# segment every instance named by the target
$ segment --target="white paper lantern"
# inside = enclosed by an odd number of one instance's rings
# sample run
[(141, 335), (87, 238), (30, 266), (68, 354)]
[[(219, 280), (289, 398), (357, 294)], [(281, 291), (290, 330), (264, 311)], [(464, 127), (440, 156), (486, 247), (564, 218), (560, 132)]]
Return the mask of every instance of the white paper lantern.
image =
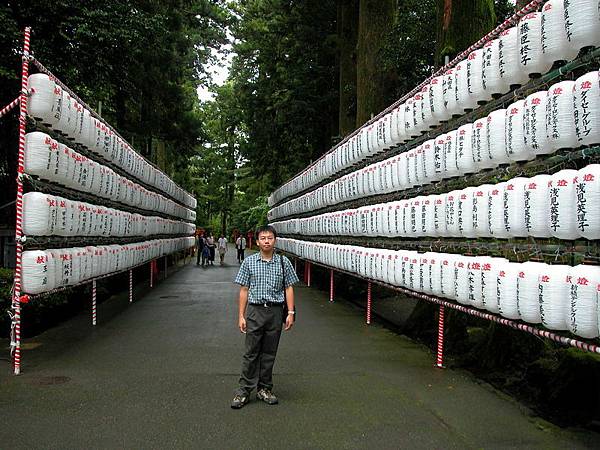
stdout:
[(405, 109), (405, 104), (400, 104), (394, 111), (396, 126), (396, 131), (398, 135), (398, 143), (402, 143), (406, 142), (409, 138), (406, 130)]
[(409, 98), (405, 103), (404, 117), (406, 133), (408, 137), (412, 138), (416, 137), (420, 134), (418, 130), (415, 129), (414, 118), (414, 98)]
[(505, 208), (504, 223), (506, 229), (509, 237), (526, 237), (528, 233), (526, 225), (525, 190), (527, 185), (530, 181), (530, 179), (518, 177), (510, 180), (506, 183), (506, 187), (504, 191), (504, 204)]
[(599, 333), (598, 324), (598, 306), (597, 301), (598, 291), (597, 289), (600, 284), (600, 267), (588, 265), (579, 265), (572, 268), (570, 272), (570, 308), (568, 324), (569, 332), (585, 338), (593, 338), (598, 337)]
[(503, 94), (509, 91), (509, 87), (506, 83), (506, 80), (502, 78), (500, 67), (500, 39), (494, 39), (489, 41), (484, 45), (483, 52), (482, 77), (482, 84), (485, 92), (491, 96)]
[(437, 195), (431, 196), (434, 204), (434, 213), (435, 235), (438, 236), (447, 236), (446, 219), (446, 196), (442, 194), (443, 195)]
[(577, 146), (577, 136), (575, 131), (574, 108), (574, 99), (573, 92), (575, 84), (574, 81), (568, 80), (552, 85), (548, 91), (546, 107), (546, 131), (548, 140), (551, 147), (555, 150), (566, 148), (573, 148)]
[(447, 235), (450, 236), (456, 237), (460, 236), (458, 220), (458, 207), (460, 191), (452, 191), (444, 195), (445, 197), (445, 216)]
[(446, 135), (442, 134), (434, 140), (434, 158), (435, 178), (440, 180), (445, 177), (445, 170), (446, 166), (445, 157), (445, 151)]
[(565, 28), (564, 7), (564, 0), (549, 0), (543, 6), (542, 10), (541, 33), (542, 31), (541, 40), (543, 57), (547, 65), (551, 66), (555, 61), (567, 61), (576, 57), (578, 52), (568, 41)]
[(552, 153), (554, 150), (549, 142), (546, 131), (546, 113), (547, 91), (540, 91), (532, 94), (527, 97), (524, 104), (523, 127), (523, 140), (530, 153), (536, 155)]
[(443, 79), (443, 90), (444, 104), (446, 109), (446, 113), (449, 119), (454, 115), (459, 115), (463, 113), (462, 108), (458, 105), (456, 95), (455, 69), (448, 69), (445, 73)]
[(53, 235), (57, 222), (56, 197), (50, 195), (37, 192), (30, 192), (23, 195), (23, 232), (25, 235), (40, 236), (48, 236)]
[(574, 111), (575, 129), (578, 145), (591, 145), (600, 143), (600, 82), (599, 71), (592, 71), (578, 78), (575, 83), (574, 92)]
[(548, 328), (554, 330), (568, 330), (568, 325), (570, 287), (570, 273), (571, 267), (564, 265), (549, 265), (539, 274), (538, 295), (541, 318), (543, 325)]
[(577, 180), (575, 184), (576, 204), (576, 223), (579, 236), (591, 240), (600, 239), (600, 199), (600, 165), (594, 164), (585, 167), (579, 170), (577, 176)]
[(468, 265), (468, 274), (467, 272), (469, 290), (468, 299), (468, 303), (473, 306), (483, 309), (484, 308), (483, 297), (482, 275), (483, 265), (485, 264), (489, 264), (489, 257), (476, 257), (471, 259)]
[(519, 47), (521, 71), (530, 76), (533, 75), (546, 73), (551, 66), (543, 56), (542, 47), (542, 12), (533, 12), (522, 17), (518, 25), (519, 37)]
[(472, 109), (477, 106), (475, 99), (469, 93), (467, 61), (466, 59), (457, 64), (454, 69), (455, 80), (456, 100), (459, 109), (467, 111)]
[(486, 133), (487, 127), (487, 117), (485, 117), (474, 121), (472, 129), (472, 140), (471, 144), (474, 164), (476, 169), (480, 170), (494, 167), (495, 165), (494, 161), (490, 158)]
[(600, 11), (597, 0), (571, 0), (564, 2), (564, 11), (565, 27), (567, 38), (573, 48), (578, 50), (585, 47), (592, 46), (600, 46)]
[(24, 169), (27, 174), (33, 175), (45, 180), (57, 181), (58, 172), (62, 160), (58, 142), (53, 139), (45, 133), (37, 132), (32, 132), (25, 135)]
[(458, 256), (453, 254), (440, 254), (440, 276), (441, 296), (450, 299), (454, 299), (455, 293), (455, 284), (454, 263)]
[(423, 128), (422, 126), (423, 131), (428, 131), (429, 128), (437, 124), (437, 122), (434, 123), (432, 109), (431, 110), (430, 85), (426, 84), (421, 90), (421, 112), (422, 120)]
[(551, 236), (550, 229), (550, 223), (548, 219), (550, 208), (550, 197), (549, 192), (551, 180), (551, 175), (539, 175), (532, 178), (526, 183), (524, 191), (524, 212), (525, 226), (528, 234), (535, 237), (546, 238)]
[(487, 116), (486, 129), (486, 137), (489, 156), (495, 166), (506, 164), (510, 162), (506, 147), (505, 138), (505, 121), (506, 109), (500, 109), (492, 112)]
[(476, 237), (490, 237), (491, 235), (489, 227), (489, 191), (494, 187), (491, 185), (485, 184), (475, 188), (473, 195), (473, 226)]
[(458, 231), (460, 236), (471, 238), (476, 237), (473, 221), (473, 196), (476, 190), (476, 187), (468, 187), (459, 192), (458, 211)]
[(36, 250), (34, 251), (25, 251), (22, 255), (22, 292), (29, 294), (37, 294), (55, 289), (55, 261), (51, 254), (45, 251)]
[(41, 73), (29, 75), (28, 82), (28, 88), (31, 94), (28, 100), (27, 107), (27, 114), (54, 129), (59, 122), (62, 112), (62, 90), (48, 75)]
[(72, 228), (72, 223), (70, 223), (70, 215), (69, 202), (71, 201), (60, 197), (56, 197), (56, 225), (54, 231), (54, 235), (65, 236), (69, 236)]
[(434, 144), (435, 140), (431, 139), (424, 142), (422, 146), (423, 160), (423, 166), (424, 180), (428, 183), (440, 180), (439, 176), (440, 175), (436, 176), (436, 157)]
[(466, 174), (475, 173), (477, 170), (473, 157), (472, 144), (472, 138), (473, 124), (469, 123), (458, 128), (455, 137), (456, 141), (454, 145), (456, 152), (456, 163), (459, 174)]
[(444, 102), (444, 76), (439, 76), (432, 79), (429, 85), (429, 94), (430, 108), (432, 116), (432, 124), (435, 125), (449, 119)]
[(547, 217), (549, 221), (551, 235), (561, 239), (574, 239), (579, 236), (576, 217), (576, 205), (575, 184), (574, 182), (579, 174), (576, 170), (567, 169), (558, 172), (551, 177), (549, 193), (549, 209)]
[(423, 148), (422, 144), (414, 150), (415, 156), (414, 162), (415, 166), (415, 185), (420, 186), (426, 184), (428, 182), (425, 176), (425, 165)]
[(500, 36), (499, 49), (499, 61), (500, 75), (504, 83), (509, 86), (522, 85), (528, 81), (528, 75), (521, 70), (520, 55), (519, 35), (517, 27), (512, 27), (503, 31)]
[(473, 258), (461, 256), (458, 256), (454, 262), (454, 297), (457, 302), (467, 305), (470, 304), (469, 297), (469, 265)]
[(417, 179), (416, 152), (412, 149), (406, 152), (407, 173), (407, 177), (408, 185), (412, 187), (420, 184)]
[(482, 104), (492, 99), (491, 94), (485, 90), (483, 83), (484, 47), (470, 53), (467, 62), (467, 82), (469, 94), (472, 100), (477, 104)]
[(526, 146), (524, 138), (524, 108), (525, 100), (520, 100), (510, 105), (506, 110), (505, 123), (506, 124), (505, 135), (506, 149), (510, 160), (515, 162), (531, 160), (535, 158), (535, 153), (529, 151), (529, 148)]
[(497, 298), (498, 302), (498, 312), (504, 317), (511, 319), (519, 319), (518, 296), (517, 282), (519, 273), (522, 269), (522, 265), (518, 263), (508, 262), (498, 271), (497, 280), (497, 290), (498, 294)]
[(434, 254), (430, 252), (426, 252), (425, 254), (420, 255), (419, 260), (419, 278), (420, 282), (419, 291), (426, 294), (432, 294), (432, 286), (431, 271), (432, 267), (431, 262), (431, 258)]
[(483, 308), (493, 313), (499, 313), (498, 294), (498, 273), (508, 265), (508, 261), (503, 258), (492, 257), (485, 260), (481, 267), (482, 282), (482, 297), (481, 301)]
[(73, 115), (73, 98), (70, 93), (65, 90), (62, 90), (62, 110), (58, 124), (54, 127), (57, 131), (66, 136), (69, 130), (73, 127), (72, 123)]
[(452, 178), (458, 176), (460, 172), (459, 171), (457, 163), (457, 151), (456, 147), (457, 141), (457, 130), (453, 130), (448, 133), (444, 135), (445, 139), (444, 146), (444, 159), (443, 157), (444, 167), (443, 178)]
[(488, 200), (489, 208), (488, 212), (489, 230), (492, 237), (497, 238), (508, 238), (509, 235), (505, 227), (505, 214), (507, 214), (504, 203), (504, 193), (507, 183), (502, 182), (495, 185), (488, 191)]
[(71, 276), (68, 284), (71, 286), (78, 284), (82, 281), (82, 253), (81, 248), (72, 248), (67, 250), (71, 253), (71, 261), (72, 267)]
[(434, 196), (430, 195), (431, 196), (425, 196), (422, 201), (423, 214), (425, 218), (425, 223), (424, 227), (425, 231), (424, 234), (431, 237), (436, 236), (435, 221), (435, 211)]
[(539, 304), (538, 293), (539, 277), (540, 273), (546, 270), (548, 264), (530, 261), (521, 264), (521, 268), (518, 274), (517, 285), (517, 297), (519, 313), (521, 319), (527, 322), (536, 324), (541, 322), (540, 308)]

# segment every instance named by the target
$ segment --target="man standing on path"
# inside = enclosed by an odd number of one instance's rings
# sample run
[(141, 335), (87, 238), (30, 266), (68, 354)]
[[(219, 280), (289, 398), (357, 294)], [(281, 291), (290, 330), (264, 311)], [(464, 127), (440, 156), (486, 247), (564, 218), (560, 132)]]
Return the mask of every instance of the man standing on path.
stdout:
[(236, 243), (237, 255), (238, 263), (240, 263), (241, 264), (244, 259), (244, 254), (246, 246), (246, 241), (245, 236), (241, 235), (239, 236), (238, 236), (235, 242)]
[[(286, 331), (291, 329), (294, 323), (294, 298), (293, 285), (299, 281), (297, 276), (288, 258), (274, 253), (276, 230), (269, 225), (258, 229), (256, 234), (259, 251), (244, 260), (234, 282), (240, 284), (238, 325), (241, 332), (246, 334), (245, 341), (245, 351), (242, 364), (242, 372), (239, 382), (239, 386), (231, 403), (231, 407), (235, 409), (242, 408), (249, 400), (250, 395), (255, 387), (257, 390), (257, 398), (271, 405), (278, 404), (278, 399), (272, 392), (272, 374), (283, 322)], [(287, 317), (283, 317), (283, 305), (285, 301), (288, 309)]]
[(218, 238), (218, 242), (217, 246), (220, 258), (220, 263), (221, 267), (224, 263), (224, 260), (225, 254), (227, 250), (227, 245), (228, 241), (227, 240), (224, 236), (224, 234), (221, 234), (219, 240)]

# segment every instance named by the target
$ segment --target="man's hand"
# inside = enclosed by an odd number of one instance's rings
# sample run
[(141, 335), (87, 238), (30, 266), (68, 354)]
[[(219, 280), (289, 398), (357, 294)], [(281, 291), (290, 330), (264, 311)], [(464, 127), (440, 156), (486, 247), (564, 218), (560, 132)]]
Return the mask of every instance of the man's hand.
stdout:
[(285, 331), (286, 331), (290, 330), (293, 326), (294, 322), (294, 315), (290, 314), (288, 314), (286, 319), (285, 326)]
[(246, 332), (246, 321), (244, 317), (240, 317), (238, 322), (238, 326), (241, 332), (245, 334)]

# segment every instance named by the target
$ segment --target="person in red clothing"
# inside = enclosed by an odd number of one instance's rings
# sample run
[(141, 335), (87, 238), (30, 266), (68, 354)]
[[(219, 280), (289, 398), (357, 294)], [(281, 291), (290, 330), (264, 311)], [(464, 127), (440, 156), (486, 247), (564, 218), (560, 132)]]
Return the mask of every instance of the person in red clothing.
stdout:
[(247, 232), (247, 239), (248, 247), (251, 251), (252, 248), (252, 245), (254, 234), (255, 233), (251, 230)]

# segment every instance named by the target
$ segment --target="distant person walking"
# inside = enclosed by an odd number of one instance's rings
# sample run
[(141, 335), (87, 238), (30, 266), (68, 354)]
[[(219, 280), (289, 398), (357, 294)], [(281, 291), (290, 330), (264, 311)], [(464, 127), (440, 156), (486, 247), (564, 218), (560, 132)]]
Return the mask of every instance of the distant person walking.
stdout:
[(244, 236), (240, 235), (236, 240), (237, 259), (239, 264), (241, 264), (244, 259), (245, 255), (244, 255), (246, 247), (246, 240)]
[(198, 234), (196, 243), (197, 247), (197, 265), (199, 265), (201, 260), (202, 260), (202, 266), (204, 266), (205, 262), (203, 254), (206, 244), (206, 240), (202, 233), (201, 233), (199, 234)]
[[(231, 407), (235, 409), (242, 408), (249, 400), (250, 395), (255, 388), (257, 389), (257, 398), (271, 405), (278, 404), (278, 399), (272, 392), (273, 383), (272, 378), (273, 368), (283, 324), (285, 322), (285, 330), (291, 329), (294, 323), (294, 296), (293, 285), (299, 281), (288, 258), (274, 253), (276, 232), (270, 225), (258, 229), (256, 234), (259, 251), (244, 260), (235, 279), (235, 283), (240, 284), (238, 326), (241, 332), (246, 334), (245, 341), (245, 351), (242, 364), (242, 372), (239, 382), (239, 386), (231, 403)], [(287, 316), (283, 317), (283, 306), (285, 300), (288, 310)]]
[(219, 253), (220, 259), (220, 265), (224, 265), (224, 260), (225, 254), (227, 251), (227, 246), (228, 242), (226, 238), (225, 239), (224, 234), (221, 234), (219, 239), (218, 240), (217, 248)]
[(209, 254), (209, 261), (210, 265), (214, 265), (215, 253), (216, 244), (215, 243), (214, 236), (210, 232), (206, 240), (206, 244), (208, 248)]

